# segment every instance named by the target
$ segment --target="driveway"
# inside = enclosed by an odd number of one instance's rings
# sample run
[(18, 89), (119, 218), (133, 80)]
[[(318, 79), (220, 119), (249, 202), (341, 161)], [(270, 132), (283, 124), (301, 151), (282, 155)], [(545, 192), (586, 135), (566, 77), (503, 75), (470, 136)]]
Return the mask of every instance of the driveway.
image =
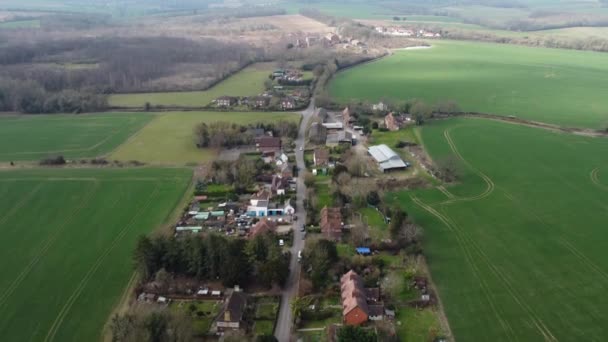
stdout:
[(283, 290), (279, 312), (274, 334), (279, 342), (286, 342), (292, 340), (292, 328), (293, 320), (291, 308), (291, 300), (296, 297), (298, 292), (297, 283), (301, 269), (298, 259), (298, 251), (304, 250), (304, 242), (303, 235), (299, 228), (301, 224), (306, 223), (306, 212), (304, 209), (303, 204), (306, 194), (306, 189), (304, 183), (305, 170), (304, 153), (299, 147), (304, 147), (306, 139), (306, 130), (315, 110), (313, 97), (308, 108), (301, 113), (303, 117), (300, 125), (298, 137), (296, 141), (296, 163), (299, 170), (298, 174), (297, 183), (296, 216), (298, 216), (298, 220), (294, 226), (294, 241), (291, 249), (290, 274)]

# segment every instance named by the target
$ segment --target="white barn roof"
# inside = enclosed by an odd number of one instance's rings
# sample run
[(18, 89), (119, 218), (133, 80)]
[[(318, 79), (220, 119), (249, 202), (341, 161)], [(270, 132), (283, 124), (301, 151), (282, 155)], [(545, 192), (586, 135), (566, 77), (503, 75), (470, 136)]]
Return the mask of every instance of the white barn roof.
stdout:
[(323, 123), (322, 125), (328, 129), (341, 129), (343, 128), (343, 124), (339, 122), (334, 122), (330, 123)]
[(381, 170), (385, 170), (397, 168), (406, 168), (407, 164), (400, 158), (398, 154), (391, 149), (387, 145), (383, 144), (369, 147), (368, 151), (378, 164)]

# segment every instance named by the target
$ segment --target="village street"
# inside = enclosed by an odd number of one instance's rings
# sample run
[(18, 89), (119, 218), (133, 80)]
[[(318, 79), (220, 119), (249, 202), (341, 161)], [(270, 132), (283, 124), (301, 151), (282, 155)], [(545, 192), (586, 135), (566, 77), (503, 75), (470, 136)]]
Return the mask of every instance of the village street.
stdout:
[(296, 143), (296, 162), (298, 169), (296, 211), (298, 218), (294, 225), (293, 233), (294, 235), (292, 248), (291, 249), (290, 274), (283, 290), (279, 312), (275, 330), (275, 337), (281, 342), (290, 341), (291, 337), (291, 330), (293, 322), (291, 307), (291, 301), (297, 296), (298, 286), (297, 286), (301, 268), (298, 259), (298, 252), (304, 249), (304, 241), (303, 234), (300, 230), (300, 226), (306, 222), (306, 212), (303, 204), (306, 194), (306, 188), (304, 184), (304, 177), (306, 169), (304, 158), (304, 148), (308, 124), (314, 113), (315, 108), (314, 103), (314, 98), (312, 98), (309, 107), (302, 112), (302, 118)]

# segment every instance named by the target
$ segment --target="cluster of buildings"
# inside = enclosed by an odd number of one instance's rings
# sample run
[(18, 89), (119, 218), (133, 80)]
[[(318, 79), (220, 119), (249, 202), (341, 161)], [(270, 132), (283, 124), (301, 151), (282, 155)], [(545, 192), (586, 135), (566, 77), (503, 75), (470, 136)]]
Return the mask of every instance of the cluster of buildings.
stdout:
[(310, 81), (303, 79), (303, 74), (299, 70), (291, 69), (277, 69), (270, 74), (270, 78), (277, 83), (271, 89), (255, 96), (234, 96), (224, 95), (217, 98), (212, 101), (211, 105), (217, 108), (221, 108), (246, 107), (250, 109), (259, 109), (292, 110), (301, 107), (307, 103), (310, 96), (310, 92), (308, 88)]
[[(224, 198), (209, 199), (207, 195), (195, 196), (189, 207), (175, 227), (175, 234), (201, 233), (205, 230), (214, 229), (220, 231), (224, 231), (228, 234), (236, 234), (243, 236), (269, 229), (275, 231), (278, 224), (288, 224), (292, 222), (295, 211), (290, 199), (286, 197), (287, 194), (296, 190), (296, 181), (293, 176), (293, 166), (288, 156), (284, 153), (281, 138), (268, 135), (261, 129), (256, 129), (259, 133), (254, 140), (254, 145), (250, 149), (260, 154), (263, 161), (273, 166), (273, 171), (259, 175), (256, 179), (258, 191), (248, 196), (240, 196), (238, 201), (228, 201)], [(204, 207), (209, 202), (214, 203), (211, 207)], [(219, 201), (226, 201), (218, 204), (214, 204)]]
[(328, 48), (339, 46), (344, 48), (353, 47), (358, 47), (363, 48), (367, 45), (361, 41), (357, 39), (342, 36), (339, 34), (331, 32), (333, 33), (319, 34), (312, 34), (296, 33), (291, 35), (294, 47), (301, 48), (309, 48), (317, 46)]
[(240, 106), (247, 107), (251, 109), (269, 109), (292, 110), (297, 108), (308, 101), (309, 96), (307, 91), (297, 90), (286, 93), (287, 94), (276, 95), (270, 92), (266, 92), (256, 96), (247, 97), (227, 96), (221, 96), (215, 99), (212, 103), (215, 107), (227, 109)]
[(327, 114), (321, 114), (326, 110), (321, 108), (317, 110), (316, 116), (321, 120), (313, 122), (309, 131), (309, 136), (312, 142), (319, 144), (323, 144), (329, 147), (335, 147), (341, 145), (355, 145), (357, 142), (356, 136), (353, 132), (346, 129), (349, 123), (339, 122), (327, 122), (328, 116)]
[(431, 31), (423, 29), (415, 29), (407, 28), (400, 26), (376, 26), (375, 31), (384, 35), (395, 36), (407, 37), (426, 38), (441, 38), (441, 33)]

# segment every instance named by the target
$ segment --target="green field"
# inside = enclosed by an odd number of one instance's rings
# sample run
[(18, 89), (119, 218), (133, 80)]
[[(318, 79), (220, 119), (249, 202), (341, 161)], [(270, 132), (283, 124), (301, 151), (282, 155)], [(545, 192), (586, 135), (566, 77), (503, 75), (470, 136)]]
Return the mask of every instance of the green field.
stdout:
[(33, 20), (16, 20), (12, 21), (0, 22), (0, 29), (11, 29), (32, 28), (39, 28), (40, 26), (40, 20), (36, 19), (31, 19)]
[(50, 156), (62, 155), (67, 158), (80, 158), (100, 156), (111, 151), (146, 124), (154, 116), (146, 114), (107, 113), (109, 114), (73, 115), (28, 115), (0, 117), (0, 161), (38, 160)]
[(118, 303), (133, 272), (131, 256), (138, 235), (149, 233), (165, 222), (183, 195), (191, 178), (190, 171), (182, 169), (119, 169), (111, 170), (73, 169), (69, 170), (30, 170), (15, 172), (0, 172), (0, 230), (0, 268), (3, 272), (0, 280), (0, 333), (4, 341), (95, 341), (100, 339), (102, 329), (113, 307)]
[(250, 66), (221, 82), (215, 86), (205, 91), (177, 92), (144, 93), (136, 94), (119, 94), (110, 96), (109, 101), (110, 105), (116, 107), (143, 107), (147, 101), (152, 105), (194, 107), (201, 107), (209, 105), (216, 98), (224, 95), (237, 96), (249, 96), (256, 95), (264, 91), (264, 83), (272, 69), (272, 65), (268, 63), (261, 63)]
[(433, 122), (423, 128), (422, 135), (425, 146), (435, 161), (451, 154), (462, 158), (462, 175), (459, 184), (440, 189), (422, 190), (389, 194), (386, 198), (391, 202), (398, 202), (425, 231), (425, 252), (457, 341), (498, 341), (509, 340), (532, 341), (601, 341), (608, 335), (608, 300), (604, 294), (608, 281), (608, 261), (605, 244), (608, 234), (606, 223), (608, 219), (608, 139), (581, 137), (483, 119), (455, 119)]
[(455, 100), (463, 110), (508, 115), (567, 126), (598, 128), (608, 125), (608, 99), (606, 95), (605, 80), (608, 76), (608, 60), (603, 53), (526, 47), (510, 45), (442, 41), (435, 42), (432, 49), (400, 51), (385, 59), (339, 73), (330, 85), (330, 93), (337, 101), (347, 101), (352, 98), (376, 101), (386, 97), (398, 100), (422, 99), (432, 103), (448, 99)]
[(192, 163), (196, 164), (208, 161), (216, 157), (218, 151), (211, 149), (198, 149), (195, 144), (194, 133), (194, 127), (198, 124), (204, 122), (227, 121), (245, 125), (260, 122), (275, 122), (279, 120), (287, 120), (299, 122), (301, 116), (291, 113), (247, 112), (232, 113), (228, 112), (168, 112), (158, 115), (156, 119), (146, 126), (113, 153), (110, 158), (124, 161), (135, 160), (156, 164), (181, 165)]

